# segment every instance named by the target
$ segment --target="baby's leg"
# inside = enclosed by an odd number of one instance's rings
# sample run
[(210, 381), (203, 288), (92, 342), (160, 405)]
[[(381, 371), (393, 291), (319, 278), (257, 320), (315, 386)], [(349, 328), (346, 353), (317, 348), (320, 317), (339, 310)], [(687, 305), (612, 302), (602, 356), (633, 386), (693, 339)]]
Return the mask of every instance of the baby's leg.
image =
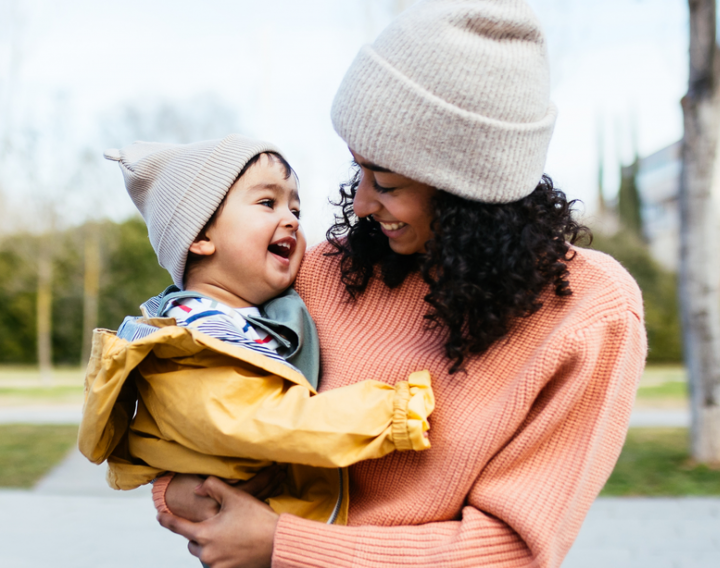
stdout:
[(202, 484), (205, 479), (197, 475), (169, 473), (157, 479), (153, 487), (153, 499), (158, 512), (168, 512), (180, 517), (196, 522), (203, 521), (219, 513), (219, 504), (213, 499), (209, 497), (196, 495), (194, 491), (196, 487)]

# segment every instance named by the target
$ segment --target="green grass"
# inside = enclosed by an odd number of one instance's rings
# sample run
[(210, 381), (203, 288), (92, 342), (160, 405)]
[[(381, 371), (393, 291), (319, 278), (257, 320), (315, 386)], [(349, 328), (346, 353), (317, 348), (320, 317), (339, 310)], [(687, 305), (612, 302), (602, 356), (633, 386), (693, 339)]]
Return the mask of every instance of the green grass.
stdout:
[(684, 428), (632, 428), (629, 433), (617, 465), (600, 495), (605, 496), (687, 496), (720, 495), (720, 469), (713, 469), (706, 466), (693, 464), (689, 458), (688, 445), (688, 431)]
[(0, 425), (0, 487), (27, 488), (31, 487), (65, 456), (77, 441), (77, 433), (78, 427), (74, 425), (27, 425), (12, 424), (10, 425)]
[(650, 386), (644, 386), (641, 384), (637, 394), (638, 398), (648, 399), (655, 398), (673, 398), (684, 399), (688, 397), (687, 384), (684, 382), (667, 382), (661, 384)]
[(16, 388), (10, 387), (0, 387), (0, 397), (5, 396), (15, 396), (31, 398), (51, 399), (64, 398), (70, 396), (78, 395), (82, 396), (84, 391), (84, 386), (50, 386), (46, 387), (40, 387), (34, 388), (20, 387)]

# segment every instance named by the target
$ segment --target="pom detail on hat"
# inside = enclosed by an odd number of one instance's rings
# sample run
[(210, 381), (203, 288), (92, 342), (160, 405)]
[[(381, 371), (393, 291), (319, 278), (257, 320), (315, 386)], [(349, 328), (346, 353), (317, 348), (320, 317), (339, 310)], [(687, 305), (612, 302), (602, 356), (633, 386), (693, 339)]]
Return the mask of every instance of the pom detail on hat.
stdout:
[(119, 149), (112, 148), (110, 149), (105, 150), (104, 154), (103, 154), (106, 159), (114, 161), (120, 161), (122, 158), (121, 153)]

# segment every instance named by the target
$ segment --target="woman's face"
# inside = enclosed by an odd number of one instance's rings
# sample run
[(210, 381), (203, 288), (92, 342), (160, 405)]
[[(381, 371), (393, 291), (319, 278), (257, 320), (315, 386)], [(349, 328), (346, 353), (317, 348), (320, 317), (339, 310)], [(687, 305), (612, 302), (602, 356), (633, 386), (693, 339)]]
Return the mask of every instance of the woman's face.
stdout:
[(370, 162), (355, 152), (351, 150), (355, 161), (361, 167), (361, 179), (353, 203), (354, 212), (360, 218), (371, 217), (380, 224), (382, 232), (388, 237), (391, 249), (398, 254), (425, 253), (425, 243), (432, 238), (431, 222), (433, 218), (431, 200), (437, 190), (431, 186), (418, 182), (399, 174), (391, 172)]

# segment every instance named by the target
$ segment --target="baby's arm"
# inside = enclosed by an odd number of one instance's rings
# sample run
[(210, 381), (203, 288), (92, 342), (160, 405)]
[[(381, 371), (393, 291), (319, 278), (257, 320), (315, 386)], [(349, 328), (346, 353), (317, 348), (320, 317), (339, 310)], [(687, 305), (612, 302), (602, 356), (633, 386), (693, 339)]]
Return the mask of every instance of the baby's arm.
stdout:
[(196, 522), (205, 520), (219, 513), (219, 504), (210, 497), (200, 496), (195, 493), (195, 489), (204, 483), (204, 478), (197, 475), (168, 473), (156, 479), (153, 485), (153, 499), (158, 512), (172, 513), (177, 516)]
[[(431, 446), (424, 434), (429, 427), (427, 418), (435, 406), (428, 371), (417, 372), (393, 384), (368, 380), (314, 395), (311, 386), (293, 377), (299, 373), (262, 355), (243, 349), (233, 349), (232, 362), (224, 352), (229, 348), (220, 341), (171, 326), (131, 344), (112, 335), (100, 337), (107, 343), (88, 376), (86, 405), (79, 437), (80, 451), (96, 464), (109, 459), (112, 487), (130, 490), (168, 471), (184, 471), (228, 477), (243, 477), (247, 472), (247, 460), (294, 463), (327, 468), (343, 467), (363, 460), (379, 458), (396, 450), (423, 450)], [(116, 408), (124, 391), (141, 400), (130, 431), (126, 431), (131, 405), (119, 415)], [(132, 370), (140, 370), (143, 380), (124, 388)], [(193, 357), (192, 369), (176, 362), (184, 357)], [(120, 444), (123, 435), (128, 435), (128, 443)], [(149, 409), (163, 409), (151, 415)], [(132, 455), (124, 451), (132, 445)]]
[[(165, 409), (162, 416), (156, 417), (182, 446), (173, 445), (173, 451), (187, 453), (186, 460), (198, 454), (295, 463), (327, 468), (347, 466), (362, 460), (378, 458), (396, 450), (422, 450), (431, 446), (424, 434), (429, 427), (427, 418), (434, 408), (434, 400), (427, 371), (414, 373), (405, 381), (392, 385), (369, 380), (312, 396), (308, 389), (300, 385), (289, 386), (277, 377), (266, 377), (260, 382), (256, 378), (245, 381), (239, 376), (233, 381), (215, 380), (214, 369), (193, 370), (192, 377), (179, 374), (170, 381), (158, 381), (153, 389), (144, 394), (158, 398), (145, 403)], [(158, 450), (157, 442), (145, 452), (139, 439), (135, 449), (136, 456), (148, 462)]]

